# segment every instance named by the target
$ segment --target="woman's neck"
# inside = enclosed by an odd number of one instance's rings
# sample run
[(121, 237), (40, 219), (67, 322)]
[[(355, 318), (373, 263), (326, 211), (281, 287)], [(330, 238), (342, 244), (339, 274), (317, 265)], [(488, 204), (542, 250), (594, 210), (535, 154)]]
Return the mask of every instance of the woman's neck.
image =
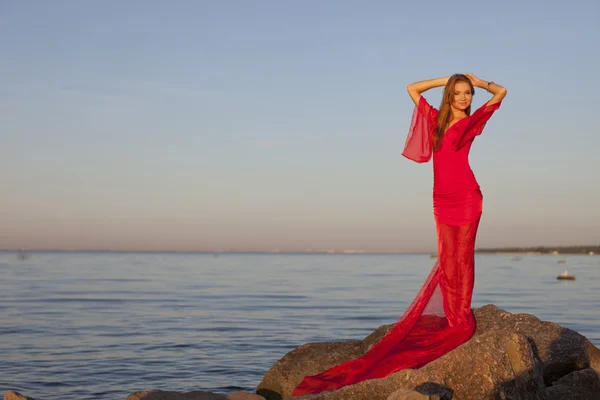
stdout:
[(453, 108), (451, 108), (452, 118), (452, 120), (460, 119), (467, 116), (466, 112), (464, 111)]

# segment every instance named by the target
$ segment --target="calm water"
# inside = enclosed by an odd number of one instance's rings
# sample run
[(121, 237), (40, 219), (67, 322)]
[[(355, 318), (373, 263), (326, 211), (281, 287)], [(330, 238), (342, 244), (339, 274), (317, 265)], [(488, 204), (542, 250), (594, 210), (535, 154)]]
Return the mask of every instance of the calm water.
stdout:
[[(362, 338), (382, 324), (394, 322), (406, 308), (421, 286), (434, 261), (426, 255), (337, 255), (223, 254), (216, 258), (209, 254), (127, 253), (34, 253), (26, 261), (18, 261), (14, 253), (0, 253), (0, 396), (11, 387), (37, 399), (123, 399), (131, 392), (156, 388), (181, 391), (204, 390), (225, 393), (241, 390), (252, 391), (272, 364), (287, 352), (306, 342)], [(477, 255), (474, 308), (491, 303), (512, 312), (526, 312), (576, 330), (600, 347), (600, 256), (524, 256), (518, 262), (505, 255)], [(576, 281), (556, 281), (555, 276), (566, 268), (578, 276)], [(557, 263), (565, 257), (566, 264)]]

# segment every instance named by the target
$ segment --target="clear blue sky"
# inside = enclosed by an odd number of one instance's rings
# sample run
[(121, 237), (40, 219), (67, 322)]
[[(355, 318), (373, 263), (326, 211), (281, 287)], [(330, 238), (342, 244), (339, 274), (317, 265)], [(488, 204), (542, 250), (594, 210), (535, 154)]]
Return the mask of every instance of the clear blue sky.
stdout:
[[(414, 107), (404, 88), (409, 82), (467, 71), (508, 88), (508, 97), (472, 147), (471, 164), (484, 194), (484, 211), (477, 246), (600, 244), (600, 131), (598, 127), (600, 108), (600, 4), (597, 0), (551, 1), (306, 1), (59, 1), (4, 0), (0, 4), (0, 187), (0, 247), (166, 250), (349, 248), (416, 251), (433, 250), (436, 242), (432, 208), (432, 164), (416, 164), (400, 156)], [(477, 107), (490, 97), (480, 89), (473, 100)], [(437, 106), (442, 90), (436, 89), (425, 94)]]

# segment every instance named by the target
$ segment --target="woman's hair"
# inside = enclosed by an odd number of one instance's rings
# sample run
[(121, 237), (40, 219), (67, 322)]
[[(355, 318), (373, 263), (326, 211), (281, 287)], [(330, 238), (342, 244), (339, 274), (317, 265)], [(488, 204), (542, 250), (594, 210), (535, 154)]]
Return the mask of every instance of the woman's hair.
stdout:
[[(443, 135), (450, 122), (452, 117), (451, 106), (454, 100), (455, 86), (457, 82), (466, 82), (470, 87), (472, 95), (474, 92), (474, 88), (472, 83), (468, 77), (463, 74), (454, 74), (449, 79), (444, 89), (437, 119), (437, 126), (433, 138), (433, 150), (438, 150), (441, 146)], [(467, 115), (470, 115), (471, 109), (471, 105), (465, 110)]]

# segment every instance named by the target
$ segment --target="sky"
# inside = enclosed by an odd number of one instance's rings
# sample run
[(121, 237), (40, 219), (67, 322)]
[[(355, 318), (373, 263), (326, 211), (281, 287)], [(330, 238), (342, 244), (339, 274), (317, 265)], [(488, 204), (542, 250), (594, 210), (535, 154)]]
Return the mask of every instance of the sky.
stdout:
[[(63, 1), (3, 0), (0, 5), (0, 248), (176, 251), (346, 249), (377, 251), (433, 251), (436, 243), (432, 204), (432, 163), (416, 164), (401, 156), (414, 106), (405, 89), (410, 82), (468, 72), (507, 87), (508, 96), (471, 148), (470, 162), (484, 195), (484, 208), (476, 247), (600, 244), (600, 133), (598, 116), (600, 111), (600, 4), (597, 0), (551, 1), (368, 1), (342, 0), (172, 1), (141, 0)], [(473, 106), (478, 107), (491, 97), (483, 90), (476, 90)], [(433, 105), (440, 104), (441, 88), (423, 94)]]

